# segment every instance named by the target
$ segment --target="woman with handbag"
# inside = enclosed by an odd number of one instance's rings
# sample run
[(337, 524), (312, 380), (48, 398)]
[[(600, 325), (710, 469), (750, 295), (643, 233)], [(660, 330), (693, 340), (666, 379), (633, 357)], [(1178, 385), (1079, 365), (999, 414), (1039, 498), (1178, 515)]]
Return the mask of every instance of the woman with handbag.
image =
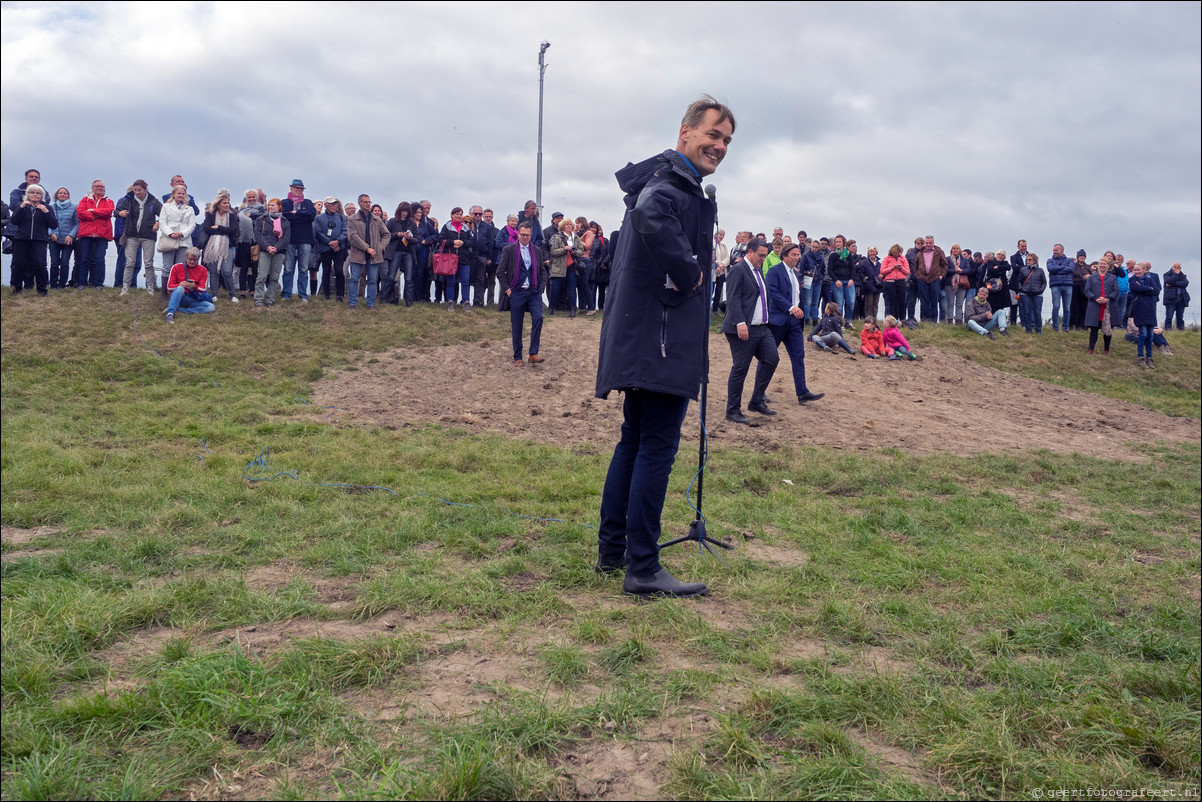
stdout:
[(439, 276), (436, 281), (441, 279), (444, 283), (448, 311), (455, 306), (457, 299), (461, 302), (463, 311), (470, 309), (470, 277), (475, 248), (474, 236), (471, 230), (463, 220), (463, 209), (455, 206), (451, 212), (451, 219), (443, 226), (439, 239), (439, 250), (441, 254), (452, 254), (456, 257), (457, 269), (453, 275)]
[(550, 279), (549, 314), (554, 314), (556, 303), (566, 283), (567, 297), (569, 308), (569, 318), (576, 317), (576, 276), (573, 263), (578, 254), (573, 243), (572, 232), (575, 224), (565, 216), (560, 222), (558, 232), (552, 235), (549, 245), (551, 258)]
[(256, 281), (258, 258), (258, 250), (255, 234), (255, 226), (260, 218), (267, 213), (265, 207), (260, 201), (257, 190), (246, 189), (243, 203), (237, 210), (239, 234), (235, 248), (234, 264), (240, 296), (244, 298), (248, 292), (253, 296)]
[(589, 224), (594, 234), (593, 257), (594, 264), (593, 271), (593, 282), (596, 288), (596, 311), (603, 311), (606, 291), (609, 283), (609, 261), (610, 257), (609, 244), (600, 225), (594, 221)]
[(413, 230), (412, 215), (412, 205), (408, 202), (403, 201), (397, 205), (393, 218), (386, 223), (391, 236), (383, 256), (389, 265), (388, 273), (391, 278), (391, 285), (380, 301), (399, 305), (401, 294), (396, 285), (400, 280), (404, 281), (404, 300), (407, 307), (412, 305), (414, 298), (414, 245), (418, 237)]
[(962, 252), (962, 247), (958, 243), (951, 246), (948, 258), (948, 271), (945, 277), (945, 286), (946, 320), (949, 324), (960, 325), (964, 324), (964, 307), (969, 294), (975, 283), (976, 270), (970, 258)]
[(169, 200), (164, 204), (157, 224), (159, 237), (156, 244), (156, 250), (162, 254), (162, 295), (164, 302), (169, 300), (169, 292), (167, 281), (173, 266), (184, 262), (186, 253), (191, 244), (191, 236), (197, 224), (189, 200), (187, 189), (183, 184), (177, 184), (172, 190)]

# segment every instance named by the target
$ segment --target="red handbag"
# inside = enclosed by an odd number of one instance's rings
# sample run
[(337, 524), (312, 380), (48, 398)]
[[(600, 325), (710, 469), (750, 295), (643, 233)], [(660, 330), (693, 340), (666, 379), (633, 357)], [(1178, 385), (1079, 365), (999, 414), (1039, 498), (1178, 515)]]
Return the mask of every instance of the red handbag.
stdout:
[(458, 267), (459, 259), (457, 254), (445, 252), (448, 240), (443, 242), (442, 250), (433, 254), (433, 273), (437, 276), (455, 276), (458, 271)]

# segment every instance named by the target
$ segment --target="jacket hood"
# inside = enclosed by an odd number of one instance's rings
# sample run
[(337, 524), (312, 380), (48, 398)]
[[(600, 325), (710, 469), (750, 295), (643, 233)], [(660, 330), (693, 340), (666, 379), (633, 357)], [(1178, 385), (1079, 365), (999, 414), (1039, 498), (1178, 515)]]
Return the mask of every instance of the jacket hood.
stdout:
[(680, 175), (688, 185), (695, 188), (700, 193), (699, 181), (682, 161), (680, 156), (674, 149), (669, 149), (657, 155), (638, 163), (629, 163), (615, 174), (619, 186), (626, 194), (624, 199), (627, 209), (632, 209), (639, 195), (650, 180), (664, 167)]

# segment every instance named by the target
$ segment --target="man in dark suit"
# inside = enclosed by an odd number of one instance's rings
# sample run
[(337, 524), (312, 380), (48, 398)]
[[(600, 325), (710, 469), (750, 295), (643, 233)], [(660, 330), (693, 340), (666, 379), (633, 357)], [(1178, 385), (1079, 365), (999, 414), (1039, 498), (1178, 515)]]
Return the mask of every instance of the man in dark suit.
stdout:
[(745, 379), (753, 357), (758, 360), (753, 393), (747, 409), (763, 415), (776, 415), (765, 403), (764, 397), (779, 360), (776, 344), (769, 329), (768, 296), (760, 269), (770, 249), (764, 240), (755, 238), (749, 241), (746, 254), (741, 262), (731, 266), (727, 282), (727, 311), (721, 329), (727, 336), (732, 356), (732, 366), (728, 381), (727, 420), (741, 424), (750, 424), (749, 420), (742, 414), (741, 401)]
[[(1020, 273), (1027, 266), (1028, 245), (1026, 239), (1019, 239), (1017, 243), (1017, 249), (1010, 257), (1011, 272), (1009, 284), (1017, 294), (1020, 286)], [(1025, 319), (1024, 309), (1017, 303), (1010, 307), (1008, 321), (1012, 324), (1017, 318), (1025, 328), (1029, 330), (1034, 326), (1034, 322)]]
[(769, 269), (766, 280), (769, 299), (769, 328), (777, 346), (784, 342), (791, 364), (798, 403), (804, 403), (822, 398), (824, 393), (815, 394), (808, 389), (805, 378), (804, 351), (805, 337), (803, 327), (804, 313), (800, 296), (802, 281), (797, 269), (801, 256), (800, 246), (794, 242), (785, 246), (782, 255), (782, 261)]
[(548, 271), (541, 261), (541, 253), (532, 241), (534, 226), (529, 220), (520, 223), (518, 229), (518, 242), (505, 246), (502, 251), (497, 277), (509, 301), (514, 359), (514, 367), (523, 366), (522, 351), (522, 331), (525, 313), (529, 312), (532, 321), (529, 354), (529, 363), (534, 364), (543, 362), (544, 358), (539, 355), (542, 323), (542, 292), (547, 282)]

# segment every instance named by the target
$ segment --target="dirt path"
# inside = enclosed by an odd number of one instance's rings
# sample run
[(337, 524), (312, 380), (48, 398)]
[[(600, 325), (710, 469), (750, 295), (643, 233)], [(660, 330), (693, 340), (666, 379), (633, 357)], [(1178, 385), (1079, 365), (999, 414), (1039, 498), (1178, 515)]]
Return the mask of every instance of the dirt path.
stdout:
[[(1167, 416), (1142, 407), (998, 371), (932, 347), (924, 348), (921, 362), (893, 362), (829, 355), (807, 346), (807, 383), (813, 391), (826, 393), (825, 399), (803, 406), (796, 403), (791, 370), (785, 351), (768, 393), (779, 415), (770, 419), (748, 412), (754, 427), (731, 424), (724, 419), (726, 377), (730, 368), (730, 351), (723, 335), (711, 338), (711, 391), (708, 417), (710, 444), (771, 450), (788, 443), (863, 450), (893, 447), (915, 454), (950, 453), (959, 455), (1041, 447), (1064, 453), (1079, 452), (1110, 459), (1131, 459), (1124, 442), (1193, 441), (1199, 438), (1199, 421)], [(600, 318), (554, 316), (545, 319), (541, 365), (513, 368), (509, 338), (431, 349), (398, 349), (381, 354), (378, 361), (325, 378), (314, 386), (314, 404), (339, 408), (334, 414), (320, 413), (332, 423), (396, 427), (431, 422), (569, 446), (589, 445), (607, 451), (617, 439), (621, 417), (621, 393), (604, 400), (593, 397)], [(697, 441), (699, 406), (691, 403), (684, 439)], [(752, 378), (748, 376), (744, 400), (750, 396)]]

